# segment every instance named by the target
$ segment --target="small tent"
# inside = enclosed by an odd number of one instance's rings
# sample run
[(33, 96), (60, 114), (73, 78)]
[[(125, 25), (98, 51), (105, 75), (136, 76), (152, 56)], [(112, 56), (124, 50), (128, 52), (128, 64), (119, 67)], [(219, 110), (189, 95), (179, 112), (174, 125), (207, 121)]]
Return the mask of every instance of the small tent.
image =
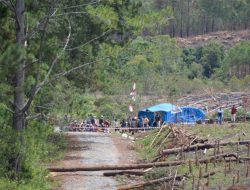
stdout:
[(138, 113), (138, 117), (140, 121), (141, 125), (142, 124), (142, 120), (145, 116), (146, 117), (149, 119), (149, 125), (153, 127), (155, 114), (157, 112), (161, 114), (162, 120), (162, 121), (166, 123), (170, 123), (173, 117), (176, 113), (177, 107), (175, 105), (167, 103), (162, 103), (164, 104), (159, 104), (154, 106), (145, 108), (139, 111)]

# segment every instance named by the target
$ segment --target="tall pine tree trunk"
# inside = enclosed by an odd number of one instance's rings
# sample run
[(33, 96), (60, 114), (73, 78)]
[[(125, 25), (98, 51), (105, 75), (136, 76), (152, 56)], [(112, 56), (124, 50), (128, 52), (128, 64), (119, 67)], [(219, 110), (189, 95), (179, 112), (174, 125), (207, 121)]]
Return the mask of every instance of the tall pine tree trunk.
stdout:
[(215, 19), (213, 15), (212, 20), (212, 24), (211, 29), (212, 27), (212, 32), (214, 32), (215, 24)]
[[(19, 131), (23, 129), (24, 129), (24, 122), (25, 118), (24, 114), (22, 110), (24, 106), (24, 95), (25, 65), (25, 61), (22, 61), (17, 69), (15, 73), (15, 77), (14, 96), (14, 106), (13, 123), (13, 127), (14, 129)], [(24, 0), (17, 0), (16, 3), (16, 40), (18, 45), (24, 48), (25, 40), (25, 20), (24, 11), (25, 5)]]
[(189, 37), (190, 27), (190, 0), (186, 1), (188, 2), (187, 7), (187, 18), (186, 31), (187, 37)]
[[(25, 114), (23, 110), (25, 98), (24, 90), (25, 74), (25, 61), (23, 60), (19, 65), (15, 73), (14, 95), (14, 103), (13, 124), (13, 128), (17, 131), (21, 131), (24, 129), (25, 125)], [(16, 40), (17, 44), (23, 48), (25, 47), (25, 17), (24, 13), (25, 9), (25, 4), (24, 0), (16, 0), (15, 15), (16, 13)], [(21, 167), (22, 157), (21, 153), (17, 153), (15, 160), (14, 166), (14, 170), (15, 170), (17, 174), (21, 172)], [(17, 137), (16, 141), (20, 141), (21, 139)]]

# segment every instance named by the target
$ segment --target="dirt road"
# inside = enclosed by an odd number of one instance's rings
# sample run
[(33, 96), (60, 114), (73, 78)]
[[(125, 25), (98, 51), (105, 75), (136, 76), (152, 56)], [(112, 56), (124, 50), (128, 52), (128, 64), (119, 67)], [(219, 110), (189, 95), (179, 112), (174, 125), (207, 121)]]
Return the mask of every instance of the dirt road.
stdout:
[[(136, 160), (136, 154), (129, 148), (132, 146), (132, 142), (127, 139), (123, 139), (116, 135), (107, 134), (103, 133), (89, 132), (75, 132), (71, 133), (68, 133), (69, 145), (69, 150), (64, 159), (59, 163), (55, 165), (64, 167), (75, 166), (82, 166), (98, 164), (98, 165), (102, 164), (109, 165), (123, 163), (134, 163)], [(60, 183), (59, 187), (55, 190), (111, 190), (116, 189), (117, 185), (115, 178), (111, 177), (104, 177), (102, 171), (98, 172), (80, 172), (60, 173), (55, 175), (54, 179)]]

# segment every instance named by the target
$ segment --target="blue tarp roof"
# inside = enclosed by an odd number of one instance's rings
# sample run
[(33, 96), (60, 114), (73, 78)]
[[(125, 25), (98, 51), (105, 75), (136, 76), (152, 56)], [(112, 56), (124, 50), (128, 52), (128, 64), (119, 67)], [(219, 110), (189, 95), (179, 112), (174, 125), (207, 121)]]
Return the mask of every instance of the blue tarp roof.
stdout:
[(146, 111), (157, 112), (159, 111), (170, 112), (174, 109), (175, 109), (176, 106), (172, 104), (168, 103), (162, 103), (164, 104), (159, 104), (151, 107), (145, 108), (142, 110), (140, 111)]

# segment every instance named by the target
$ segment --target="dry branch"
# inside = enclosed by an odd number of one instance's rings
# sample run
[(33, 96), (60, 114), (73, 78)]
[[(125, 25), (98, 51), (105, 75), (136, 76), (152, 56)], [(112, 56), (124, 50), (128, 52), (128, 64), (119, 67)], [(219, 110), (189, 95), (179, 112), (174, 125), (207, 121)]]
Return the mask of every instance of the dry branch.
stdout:
[(185, 177), (187, 177), (187, 175), (178, 175), (176, 176), (164, 177), (162, 178), (151, 180), (145, 182), (134, 184), (121, 186), (116, 189), (119, 190), (124, 190), (135, 189), (143, 187), (150, 185), (154, 185), (155, 184), (164, 182), (169, 181), (175, 178), (175, 180), (180, 180)]
[[(173, 154), (180, 152), (182, 149), (185, 152), (190, 151), (201, 150), (207, 149), (214, 148), (218, 146), (218, 143), (216, 142), (212, 142), (214, 143), (198, 144), (184, 147), (180, 147), (171, 149), (166, 149), (162, 151), (163, 156), (164, 155)], [(221, 146), (233, 145), (237, 144), (244, 145), (248, 144), (250, 141), (250, 140), (246, 140), (244, 141), (235, 141), (221, 142), (220, 145)]]
[(208, 178), (208, 177), (216, 174), (216, 172), (215, 171), (211, 171), (211, 172), (206, 173), (201, 176), (201, 178)]
[(159, 135), (164, 127), (162, 126), (152, 141), (150, 145), (151, 148), (156, 139)]
[(124, 170), (122, 171), (114, 171), (104, 172), (103, 175), (106, 176), (111, 176), (122, 175), (126, 175), (126, 174), (130, 175), (134, 175), (141, 176), (145, 174), (145, 171), (139, 170)]

